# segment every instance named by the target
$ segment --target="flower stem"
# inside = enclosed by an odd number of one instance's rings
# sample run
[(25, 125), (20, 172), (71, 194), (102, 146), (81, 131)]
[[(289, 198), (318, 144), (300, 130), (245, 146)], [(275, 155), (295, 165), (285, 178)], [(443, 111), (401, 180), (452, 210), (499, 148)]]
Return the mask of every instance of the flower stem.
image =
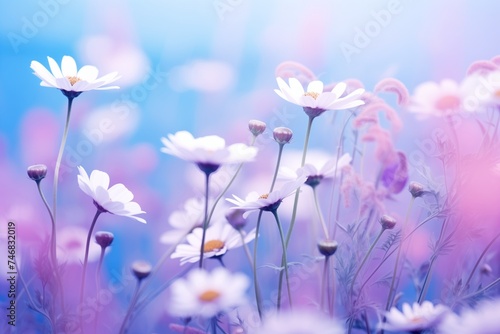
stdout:
[(313, 191), (314, 199), (316, 210), (318, 214), (319, 219), (325, 235), (325, 240), (329, 240), (328, 234), (328, 229), (326, 225), (321, 211), (319, 207), (319, 203), (318, 201), (316, 187), (312, 187)]
[(262, 215), (263, 211), (261, 210), (260, 209), (259, 214), (257, 220), (256, 227), (254, 244), (253, 263), (253, 274), (254, 288), (256, 297), (257, 311), (258, 309), (259, 318), (262, 319), (262, 299), (259, 286), (258, 284), (257, 269), (257, 252), (259, 233)]
[(392, 278), (387, 301), (386, 306), (386, 310), (389, 310), (392, 305), (393, 299), (393, 293), (395, 293), (394, 288), (395, 280), (397, 275), (399, 262), (401, 254), (402, 245), (405, 238), (405, 233), (406, 227), (412, 207), (415, 200), (415, 197), (412, 196), (407, 212), (405, 220), (401, 228), (402, 233), (401, 238), (401, 240), (398, 246), (395, 264), (394, 267)]
[(199, 269), (203, 268), (204, 249), (205, 245), (206, 229), (207, 231), (209, 221), (208, 220), (208, 214), (209, 186), (209, 182), (210, 174), (212, 173), (206, 172), (205, 175), (206, 175), (205, 184), (205, 210), (203, 227), (201, 244), (200, 249), (200, 254)]
[(500, 234), (497, 234), (490, 242), (485, 248), (476, 262), (470, 274), (467, 279), (465, 284), (464, 287), (468, 287), (473, 276), (480, 262), (485, 255), (488, 250), (496, 240), (497, 239), (500, 237)]
[[(53, 209), (52, 207), (54, 225), (56, 225), (57, 217), (57, 205), (58, 183), (60, 167), (67, 139), (68, 132), (72, 106), (72, 104), (74, 97), (68, 97), (68, 102), (66, 119), (62, 138), (58, 154), (54, 171), (53, 190)], [(55, 232), (52, 237), (55, 241)]]
[(284, 144), (279, 144), (279, 149), (277, 161), (273, 177), (271, 186), (269, 192), (272, 192), (274, 188), (278, 172), (281, 160)]
[[(96, 282), (96, 295), (97, 300), (99, 300), (100, 286), (100, 274), (104, 257), (105, 253), (105, 247), (101, 247), (101, 251), (97, 269), (96, 272), (96, 278), (95, 276)], [(93, 331), (97, 333), (97, 329), (99, 314), (99, 312), (96, 312), (94, 323), (95, 327)]]
[(127, 329), (127, 324), (130, 317), (137, 301), (139, 296), (139, 291), (142, 280), (143, 279), (138, 279), (135, 291), (127, 312), (122, 323), (119, 333), (122, 334), (126, 333)]
[(88, 257), (90, 245), (90, 241), (92, 236), (92, 233), (96, 224), (97, 220), (101, 213), (103, 213), (102, 209), (98, 208), (91, 224), (88, 235), (87, 236), (85, 252), (82, 274), (82, 279), (80, 291), (80, 303), (82, 306), (84, 293), (85, 285), (86, 272), (88, 261)]
[[(282, 263), (284, 263), (284, 269), (286, 278), (287, 292), (291, 308), (293, 304), (292, 299), (290, 288), (289, 279), (288, 266), (288, 262), (286, 253), (287, 251), (284, 236), (283, 230), (276, 210), (271, 210), (275, 218), (279, 231), (281, 241), (283, 250), (282, 259)], [(281, 305), (281, 295), (282, 285), (282, 281), (280, 278), (279, 283), (278, 292), (277, 309), (279, 312)]]
[(366, 262), (374, 248), (377, 243), (385, 230), (386, 229), (382, 228), (381, 229), (377, 236), (366, 253), (357, 270), (355, 273), (351, 282), (350, 289), (350, 293), (351, 297), (353, 296), (353, 292), (354, 286), (356, 279), (360, 272), (362, 268)]

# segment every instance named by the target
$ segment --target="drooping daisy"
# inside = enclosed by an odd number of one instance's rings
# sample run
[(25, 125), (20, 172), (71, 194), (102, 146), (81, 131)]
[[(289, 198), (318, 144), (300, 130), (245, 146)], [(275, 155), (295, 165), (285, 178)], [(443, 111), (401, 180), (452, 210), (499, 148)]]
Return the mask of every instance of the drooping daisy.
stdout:
[(53, 58), (47, 56), (50, 68), (50, 71), (38, 61), (32, 61), (30, 66), (36, 76), (42, 80), (40, 84), (42, 86), (60, 89), (65, 95), (72, 94), (76, 97), (82, 92), (93, 90), (101, 90), (118, 89), (118, 86), (106, 86), (114, 82), (120, 78), (116, 71), (98, 78), (99, 71), (96, 67), (89, 65), (83, 66), (78, 70), (75, 60), (69, 56), (63, 56), (60, 68)]
[(385, 330), (392, 331), (420, 331), (428, 329), (436, 328), (444, 318), (449, 311), (449, 309), (442, 305), (435, 305), (428, 301), (425, 301), (421, 304), (415, 302), (412, 307), (407, 303), (402, 304), (402, 311), (399, 311), (397, 308), (393, 307), (385, 315), (387, 321), (379, 326)]
[(189, 272), (185, 278), (179, 279), (172, 283), (171, 290), (172, 294), (168, 307), (170, 314), (181, 317), (191, 317), (200, 316), (206, 318), (212, 317), (222, 312), (227, 312), (239, 306), (243, 305), (246, 301), (245, 294), (250, 282), (248, 278), (244, 274), (238, 273), (232, 273), (228, 270), (222, 267), (218, 267), (211, 272), (201, 269), (195, 269)]
[(215, 172), (222, 164), (233, 164), (251, 161), (257, 155), (257, 148), (248, 146), (242, 143), (233, 144), (227, 147), (224, 139), (216, 135), (194, 138), (188, 131), (180, 131), (174, 134), (169, 134), (168, 138), (162, 137), (162, 142), (165, 146), (161, 148), (162, 152), (169, 154), (190, 162), (197, 164), (200, 169), (207, 173)]
[(315, 187), (324, 179), (334, 178), (334, 175), (339, 175), (343, 168), (349, 165), (352, 159), (349, 153), (342, 155), (338, 161), (333, 158), (317, 155), (313, 158), (309, 159), (307, 163), (296, 171), (285, 166), (280, 167), (278, 177), (282, 179), (289, 180), (296, 179), (300, 173), (307, 176), (306, 184)]
[(295, 78), (289, 78), (289, 85), (281, 78), (276, 78), (279, 88), (274, 90), (279, 96), (287, 101), (303, 107), (306, 114), (310, 117), (316, 117), (328, 110), (339, 110), (353, 108), (364, 104), (364, 101), (360, 100), (361, 95), (364, 93), (364, 89), (360, 88), (347, 95), (344, 95), (347, 85), (341, 82), (334, 86), (330, 92), (323, 92), (324, 86), (323, 82), (316, 80), (309, 83), (306, 92), (301, 83)]
[(291, 310), (283, 312), (277, 313), (270, 316), (264, 320), (260, 327), (251, 329), (249, 329), (249, 334), (288, 334), (303, 333), (326, 334), (343, 334), (345, 332), (341, 324), (319, 312), (314, 312), (311, 310)]
[[(178, 243), (181, 238), (186, 235), (195, 228), (202, 227), (205, 218), (204, 208), (205, 210), (205, 200), (200, 198), (190, 198), (185, 202), (183, 210), (174, 211), (169, 217), (169, 224), (174, 228), (167, 231), (160, 236), (160, 241), (165, 244), (173, 244)], [(212, 225), (223, 223), (225, 222), (225, 212), (226, 208), (222, 205), (217, 205), (211, 218), (210, 223)], [(209, 207), (213, 207), (213, 200), (209, 200)]]
[[(219, 257), (225, 254), (228, 250), (243, 246), (241, 234), (228, 223), (220, 223), (208, 227), (206, 231), (204, 246), (204, 259), (212, 257)], [(200, 261), (200, 251), (202, 243), (202, 236), (203, 232), (202, 228), (195, 228), (186, 238), (188, 244), (179, 244), (170, 258), (180, 258), (181, 265), (188, 263), (194, 263)], [(253, 230), (245, 236), (244, 240), (245, 244), (251, 242), (255, 237), (255, 230)]]
[(500, 323), (499, 319), (500, 311), (500, 299), (483, 301), (473, 308), (464, 310), (459, 315), (451, 313), (445, 318), (439, 328), (438, 333), (443, 334), (453, 334), (457, 333), (464, 334), (493, 334), (500, 333)]
[(80, 189), (92, 198), (97, 208), (103, 212), (108, 212), (112, 214), (129, 217), (142, 223), (146, 223), (145, 219), (135, 216), (139, 214), (144, 213), (138, 203), (132, 202), (133, 194), (121, 183), (109, 187), (110, 178), (107, 173), (97, 170), (92, 171), (90, 178), (82, 166), (79, 166), (78, 182)]
[(446, 79), (439, 83), (431, 82), (426, 82), (419, 85), (411, 98), (408, 110), (418, 114), (423, 117), (430, 116), (439, 116), (437, 117), (448, 116), (463, 111), (463, 102), (465, 94), (464, 89), (460, 84), (452, 80)]
[(307, 176), (303, 174), (300, 175), (294, 180), (287, 182), (280, 188), (269, 193), (261, 194), (254, 192), (249, 193), (244, 200), (235, 195), (231, 198), (226, 198), (226, 200), (237, 206), (230, 208), (236, 210), (242, 210), (246, 212), (242, 215), (246, 219), (251, 212), (260, 210), (267, 211), (276, 211), (283, 199), (295, 193), (300, 186), (307, 180)]

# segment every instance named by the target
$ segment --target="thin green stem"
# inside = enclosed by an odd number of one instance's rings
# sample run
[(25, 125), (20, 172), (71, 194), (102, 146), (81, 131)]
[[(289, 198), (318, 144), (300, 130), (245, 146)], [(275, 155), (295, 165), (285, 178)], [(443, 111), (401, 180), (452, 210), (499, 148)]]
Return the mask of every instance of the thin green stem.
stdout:
[(377, 236), (370, 246), (363, 259), (358, 267), (357, 271), (355, 273), (351, 282), (350, 289), (350, 295), (353, 296), (353, 292), (355, 281), (364, 265), (369, 257), (375, 246), (378, 242), (382, 235), (385, 230), (386, 229), (382, 228), (381, 229)]
[(279, 144), (279, 149), (277, 161), (273, 177), (270, 189), (269, 193), (270, 192), (272, 192), (274, 188), (277, 177), (278, 172), (281, 160), (284, 144)]
[(319, 202), (317, 196), (317, 192), (316, 187), (312, 187), (313, 191), (315, 205), (321, 225), (322, 226), (325, 237), (325, 240), (330, 240), (328, 234), (328, 229), (326, 225), (321, 211), (319, 206)]
[(95, 225), (100, 214), (104, 212), (102, 209), (98, 208), (93, 219), (87, 236), (86, 243), (84, 260), (83, 264), (82, 277), (80, 292), (80, 304), (82, 305), (83, 301), (85, 285), (86, 273), (86, 271), (88, 263), (88, 257), (90, 245), (90, 242)]
[[(290, 308), (293, 305), (289, 281), (288, 264), (286, 252), (287, 253), (283, 230), (277, 213), (277, 210), (272, 210), (273, 215), (275, 218), (279, 231), (281, 241), (283, 250), (282, 258), (282, 262), (284, 262), (284, 268), (286, 279), (287, 291), (289, 300)], [(282, 284), (282, 280), (280, 280), (279, 285), (278, 292), (277, 309), (279, 312), (281, 305), (281, 296)]]
[(207, 231), (209, 221), (208, 220), (208, 213), (209, 187), (209, 183), (210, 173), (206, 171), (205, 176), (206, 174), (205, 183), (205, 211), (203, 227), (201, 244), (200, 249), (200, 254), (199, 269), (203, 268), (204, 252), (206, 233), (206, 229)]
[(257, 220), (256, 227), (256, 234), (254, 243), (253, 264), (253, 277), (254, 287), (256, 299), (257, 308), (260, 319), (262, 319), (262, 300), (259, 286), (258, 282), (257, 269), (257, 252), (259, 235), (261, 220), (263, 212), (264, 211), (260, 210), (259, 213)]
[[(57, 217), (57, 205), (58, 183), (60, 167), (67, 139), (72, 106), (73, 97), (68, 97), (68, 102), (66, 118), (65, 124), (63, 132), (63, 136), (61, 141), (59, 150), (54, 171), (53, 190), (53, 206), (52, 210), (53, 214), (54, 225), (56, 225)], [(56, 237), (55, 234), (51, 237), (55, 240)]]
[(398, 245), (396, 259), (395, 263), (390, 287), (387, 301), (386, 306), (386, 310), (389, 310), (392, 305), (393, 300), (394, 286), (398, 271), (398, 266), (401, 254), (402, 245), (405, 238), (405, 233), (406, 227), (412, 207), (415, 200), (415, 197), (412, 196), (407, 212), (405, 220), (401, 228), (402, 233), (400, 242)]
[(127, 329), (127, 324), (130, 317), (137, 301), (138, 300), (140, 287), (142, 280), (138, 279), (135, 291), (127, 312), (121, 325), (119, 333), (122, 334), (126, 333)]

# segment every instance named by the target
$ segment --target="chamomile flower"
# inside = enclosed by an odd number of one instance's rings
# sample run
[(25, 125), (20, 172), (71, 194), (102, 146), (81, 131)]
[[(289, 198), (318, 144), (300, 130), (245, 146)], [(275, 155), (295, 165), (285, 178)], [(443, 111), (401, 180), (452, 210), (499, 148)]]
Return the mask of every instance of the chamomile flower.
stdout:
[(210, 173), (216, 171), (222, 164), (233, 164), (247, 162), (253, 160), (257, 153), (257, 148), (248, 146), (242, 143), (234, 144), (227, 146), (224, 139), (216, 135), (194, 138), (188, 131), (180, 131), (174, 134), (169, 134), (167, 138), (163, 137), (161, 142), (165, 145), (160, 151), (177, 157), (184, 160), (195, 163), (203, 172)]
[(444, 320), (439, 328), (438, 333), (443, 334), (461, 333), (462, 334), (491, 334), (500, 333), (500, 322), (498, 318), (500, 313), (500, 298), (495, 300), (489, 300), (483, 301), (473, 308), (464, 310), (458, 315), (451, 312)]
[(316, 117), (328, 110), (339, 110), (353, 108), (364, 104), (364, 101), (360, 99), (365, 90), (360, 88), (344, 96), (347, 86), (345, 83), (339, 83), (329, 92), (323, 92), (324, 86), (323, 82), (316, 80), (310, 82), (305, 90), (300, 82), (295, 78), (290, 78), (288, 86), (282, 78), (276, 78), (279, 88), (274, 91), (282, 98), (289, 102), (303, 107), (306, 114), (310, 117)]
[(121, 183), (109, 187), (110, 179), (107, 173), (97, 170), (92, 171), (90, 178), (82, 166), (79, 166), (78, 182), (80, 189), (93, 199), (94, 203), (99, 210), (116, 215), (128, 217), (136, 220), (142, 223), (146, 223), (145, 219), (135, 216), (139, 214), (144, 213), (138, 203), (132, 202), (133, 194)]
[[(240, 233), (228, 223), (221, 223), (207, 227), (204, 245), (204, 259), (214, 257), (218, 257), (222, 256), (228, 251), (243, 245)], [(202, 243), (202, 236), (203, 232), (202, 228), (195, 228), (186, 238), (188, 244), (179, 244), (170, 258), (180, 258), (181, 265), (188, 263), (194, 263), (200, 261), (200, 251)], [(255, 237), (255, 230), (253, 230), (245, 236), (244, 240), (245, 244), (251, 242)]]
[(402, 311), (399, 311), (397, 308), (393, 307), (386, 314), (386, 322), (379, 327), (389, 331), (420, 331), (437, 327), (447, 314), (449, 310), (448, 308), (442, 305), (435, 305), (428, 301), (425, 301), (421, 304), (415, 302), (412, 307), (407, 303), (402, 304)]
[(171, 289), (171, 298), (168, 308), (171, 315), (182, 317), (191, 317), (200, 316), (206, 318), (212, 317), (222, 312), (226, 312), (230, 311), (236, 307), (243, 305), (246, 301), (245, 294), (250, 282), (246, 275), (239, 273), (232, 273), (228, 270), (222, 267), (218, 267), (211, 272), (201, 269), (195, 269), (189, 272), (185, 278), (181, 278), (172, 283)]
[(95, 90), (101, 90), (118, 89), (118, 86), (106, 86), (114, 82), (120, 78), (116, 71), (98, 78), (99, 71), (96, 67), (89, 65), (83, 66), (78, 70), (75, 60), (69, 56), (63, 56), (61, 64), (61, 68), (53, 58), (47, 56), (49, 64), (50, 71), (38, 61), (32, 61), (30, 66), (36, 76), (42, 80), (40, 85), (46, 87), (51, 87), (59, 89), (66, 95), (72, 93), (78, 96), (80, 92)]
[(295, 180), (289, 181), (282, 185), (282, 187), (269, 193), (261, 194), (254, 192), (249, 193), (244, 200), (235, 195), (231, 198), (226, 198), (227, 201), (235, 205), (237, 205), (230, 209), (246, 211), (242, 216), (246, 219), (251, 212), (260, 210), (267, 211), (272, 211), (277, 210), (283, 199), (295, 193), (300, 186), (307, 180), (307, 175), (301, 174)]
[(433, 82), (426, 82), (419, 85), (411, 98), (408, 110), (418, 114), (422, 117), (431, 116), (439, 116), (437, 117), (447, 116), (461, 112), (463, 109), (464, 98), (466, 94), (463, 87), (458, 83), (452, 80), (446, 79), (439, 83)]

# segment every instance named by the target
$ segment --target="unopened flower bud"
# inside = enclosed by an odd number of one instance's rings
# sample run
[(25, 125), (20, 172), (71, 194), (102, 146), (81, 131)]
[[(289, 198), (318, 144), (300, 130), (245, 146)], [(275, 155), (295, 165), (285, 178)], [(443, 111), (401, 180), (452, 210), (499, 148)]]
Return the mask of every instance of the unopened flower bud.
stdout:
[(273, 132), (273, 136), (276, 142), (281, 145), (289, 143), (293, 135), (293, 133), (289, 128), (283, 127), (276, 127)]
[(114, 239), (114, 237), (113, 233), (105, 231), (99, 231), (95, 233), (95, 239), (96, 243), (100, 245), (103, 248), (110, 246)]
[(46, 176), (47, 172), (47, 166), (42, 164), (36, 164), (38, 165), (33, 165), (28, 167), (27, 172), (28, 176), (33, 180), (37, 182), (40, 182)]
[(485, 263), (485, 264), (482, 265), (480, 270), (481, 274), (486, 275), (484, 276), (489, 276), (492, 272), (493, 271), (490, 265), (489, 265)]
[(336, 251), (338, 247), (338, 242), (333, 240), (334, 241), (327, 240), (326, 241), (322, 241), (318, 243), (318, 248), (320, 253), (325, 256), (328, 257), (334, 254)]
[(380, 223), (383, 229), (392, 229), (394, 228), (396, 224), (396, 220), (392, 217), (388, 215), (382, 215), (380, 219)]
[(412, 182), (409, 183), (408, 189), (409, 191), (415, 199), (416, 198), (422, 196), (424, 192), (424, 186), (420, 183), (412, 181)]
[(132, 264), (131, 268), (132, 272), (139, 281), (149, 276), (151, 272), (152, 268), (151, 264), (145, 261), (140, 260), (138, 261), (134, 261)]
[(266, 123), (263, 122), (258, 120), (250, 120), (248, 124), (249, 129), (252, 134), (256, 137), (264, 132), (266, 128)]
[(240, 230), (246, 226), (246, 220), (243, 216), (243, 212), (244, 211), (240, 210), (229, 209), (226, 214), (225, 216), (230, 225), (237, 230)]

